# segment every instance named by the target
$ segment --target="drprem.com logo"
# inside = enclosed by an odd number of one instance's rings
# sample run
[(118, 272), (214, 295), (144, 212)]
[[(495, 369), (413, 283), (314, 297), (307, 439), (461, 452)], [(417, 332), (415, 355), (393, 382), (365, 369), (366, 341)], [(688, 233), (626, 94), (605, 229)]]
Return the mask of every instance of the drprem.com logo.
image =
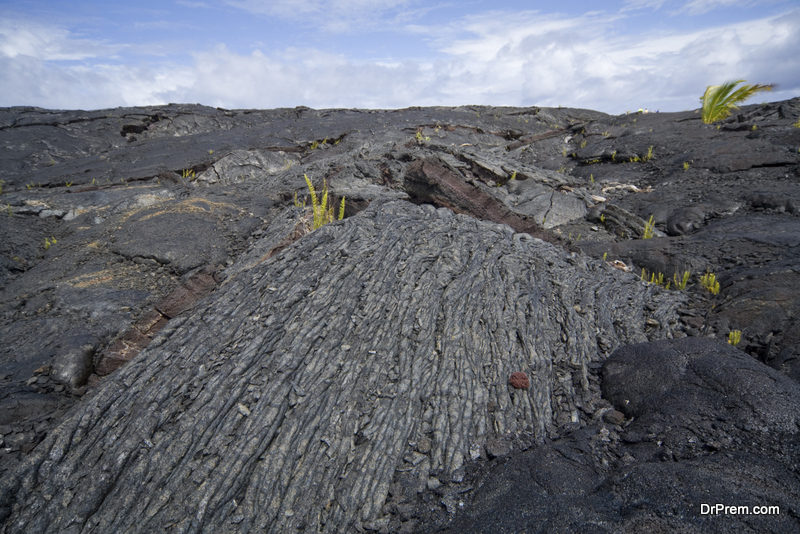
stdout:
[(749, 506), (745, 505), (735, 506), (726, 505), (718, 503), (713, 504), (701, 503), (700, 510), (701, 515), (780, 515), (780, 507), (775, 505), (769, 506)]

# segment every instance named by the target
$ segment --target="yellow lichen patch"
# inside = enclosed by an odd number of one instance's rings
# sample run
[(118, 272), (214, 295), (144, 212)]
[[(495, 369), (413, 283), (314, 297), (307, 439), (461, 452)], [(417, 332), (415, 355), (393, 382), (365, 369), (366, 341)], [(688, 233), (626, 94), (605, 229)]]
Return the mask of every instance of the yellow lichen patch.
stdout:
[(185, 214), (190, 213), (210, 214), (220, 211), (241, 211), (241, 208), (229, 203), (211, 201), (200, 198), (195, 199), (188, 199), (174, 204), (170, 203), (168, 208), (156, 211), (144, 216), (138, 220), (143, 221), (166, 214), (177, 213)]
[(76, 288), (85, 288), (102, 285), (109, 285), (119, 289), (127, 289), (142, 288), (149, 285), (149, 278), (142, 276), (141, 266), (133, 264), (118, 264), (111, 267), (91, 272), (86, 272), (65, 280), (66, 283)]
[(115, 279), (115, 274), (111, 268), (84, 274), (66, 281), (71, 285), (78, 288), (84, 288), (102, 284), (109, 282)]

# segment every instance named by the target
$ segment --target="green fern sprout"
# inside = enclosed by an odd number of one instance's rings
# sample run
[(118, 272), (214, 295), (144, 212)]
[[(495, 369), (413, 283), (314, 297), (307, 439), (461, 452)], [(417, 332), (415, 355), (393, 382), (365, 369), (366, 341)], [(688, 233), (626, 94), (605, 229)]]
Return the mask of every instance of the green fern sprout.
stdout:
[(720, 290), (720, 285), (716, 278), (715, 274), (711, 273), (707, 273), (701, 277), (700, 280), (701, 285), (709, 291), (713, 295), (717, 295)]
[(684, 272), (682, 277), (679, 281), (677, 273), (674, 273), (673, 278), (674, 283), (675, 281), (675, 287), (680, 290), (685, 290), (687, 286), (690, 277), (690, 273), (688, 270)]
[(690, 168), (690, 163), (688, 161), (684, 161), (683, 164), (683, 170), (686, 171)]
[(735, 346), (739, 344), (741, 340), (742, 331), (738, 330), (733, 330), (728, 333), (728, 342), (730, 345)]
[(745, 80), (728, 81), (720, 85), (712, 85), (707, 87), (705, 93), (700, 99), (702, 103), (702, 119), (704, 123), (710, 124), (728, 117), (733, 109), (738, 109), (737, 104), (745, 100), (757, 92), (772, 90), (773, 85), (764, 85), (760, 84), (750, 85), (743, 85), (734, 91), (734, 88)]
[(654, 221), (654, 217), (655, 216), (651, 215), (648, 220), (645, 224), (644, 230), (642, 238), (645, 239), (650, 239), (654, 237), (655, 225)]
[[(333, 207), (328, 207), (328, 188), (327, 183), (323, 179), (323, 189), (322, 200), (319, 201), (316, 191), (311, 181), (306, 174), (303, 174), (311, 196), (313, 213), (313, 224), (312, 229), (315, 230), (326, 224), (334, 221)], [(345, 205), (345, 197), (342, 198), (338, 215), (338, 221), (344, 217)], [(295, 198), (295, 205), (299, 205), (296, 196)]]

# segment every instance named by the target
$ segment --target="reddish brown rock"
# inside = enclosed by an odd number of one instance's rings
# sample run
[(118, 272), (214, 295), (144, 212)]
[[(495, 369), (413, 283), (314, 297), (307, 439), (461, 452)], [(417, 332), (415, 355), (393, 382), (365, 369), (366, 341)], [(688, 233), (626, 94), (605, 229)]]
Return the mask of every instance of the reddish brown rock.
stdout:
[(479, 219), (508, 225), (517, 232), (526, 233), (534, 237), (557, 244), (563, 244), (557, 236), (546, 231), (529, 217), (511, 211), (498, 200), (471, 183), (464, 177), (438, 158), (428, 158), (415, 161), (409, 165), (405, 179), (405, 190), (415, 202), (431, 203), (439, 207), (446, 207), (457, 213), (467, 214)]
[(529, 379), (526, 373), (522, 372), (515, 372), (510, 375), (509, 383), (513, 388), (518, 389), (529, 389), (530, 385)]

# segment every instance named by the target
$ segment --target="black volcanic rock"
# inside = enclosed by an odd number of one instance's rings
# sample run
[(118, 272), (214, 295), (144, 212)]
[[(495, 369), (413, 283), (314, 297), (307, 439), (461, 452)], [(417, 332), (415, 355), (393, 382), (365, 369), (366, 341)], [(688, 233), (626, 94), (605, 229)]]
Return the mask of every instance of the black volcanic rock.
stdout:
[[(800, 449), (800, 384), (724, 343), (706, 338), (685, 338), (625, 346), (617, 350), (602, 366), (602, 394), (630, 418), (620, 426), (598, 421), (566, 436), (532, 448), (503, 463), (473, 483), (478, 487), (470, 499), (464, 499), (464, 511), (444, 532), (720, 532), (790, 532), (796, 530), (800, 485), (796, 464)], [(781, 513), (763, 516), (752, 513), (710, 513), (718, 504), (745, 507), (774, 506)]]
[[(330, 531), (427, 532), (437, 528), (479, 531), (482, 524), (508, 529), (597, 530), (797, 530), (797, 428), (764, 424), (763, 398), (776, 395), (793, 407), (800, 366), (799, 222), (800, 99), (743, 108), (718, 125), (704, 125), (696, 112), (611, 115), (578, 109), (465, 107), (392, 110), (226, 110), (188, 104), (82, 112), (10, 107), (0, 110), (0, 340), (0, 501), (4, 532), (47, 532), (72, 522), (71, 530), (157, 530), (174, 523), (190, 531), (241, 531), (249, 524), (278, 531), (303, 525)], [(705, 490), (723, 504), (777, 504), (782, 516), (714, 522), (696, 509)], [(330, 206), (346, 197), (345, 220), (309, 234), (310, 200), (303, 175), (330, 188)], [(604, 360), (614, 351), (644, 355), (616, 378), (601, 374)], [(669, 382), (664, 360), (683, 354), (692, 367), (670, 367), (682, 380)], [(668, 396), (633, 408), (619, 401), (659, 391)], [(715, 273), (721, 290), (714, 296), (699, 283), (702, 273)], [(507, 381), (515, 371), (527, 373), (531, 388), (516, 390)], [(733, 330), (742, 334), (736, 350), (723, 344)], [(641, 281), (642, 277), (672, 281), (670, 289)], [(686, 270), (691, 274), (685, 290), (674, 290)], [(685, 336), (656, 345), (629, 345)]]

